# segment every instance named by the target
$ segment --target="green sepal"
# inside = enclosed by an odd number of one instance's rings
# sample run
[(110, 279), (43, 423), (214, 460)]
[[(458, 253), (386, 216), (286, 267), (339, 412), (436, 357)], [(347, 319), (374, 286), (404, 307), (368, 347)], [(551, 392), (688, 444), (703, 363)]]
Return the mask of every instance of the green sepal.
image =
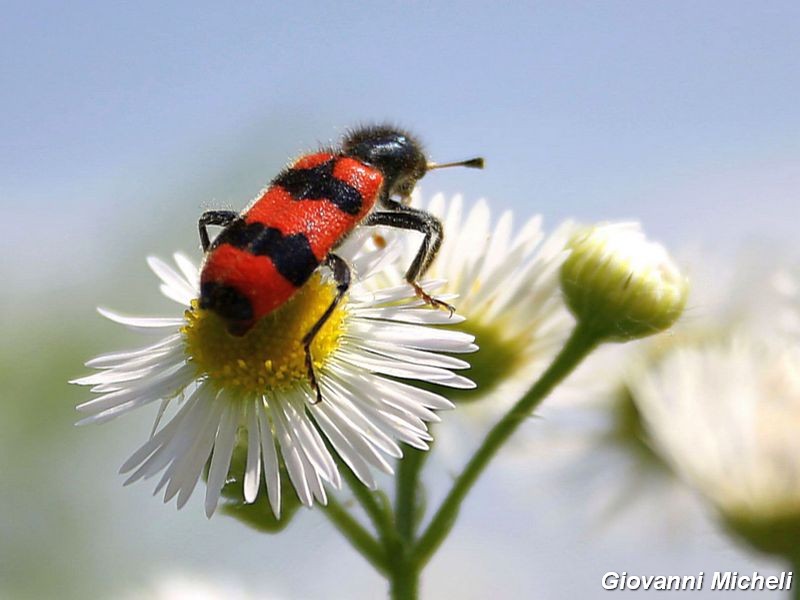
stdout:
[(797, 542), (800, 537), (800, 513), (788, 511), (785, 515), (767, 516), (723, 514), (722, 519), (727, 528), (734, 533), (736, 537), (751, 547), (765, 554), (783, 558), (794, 564), (799, 564), (800, 558), (800, 547)]
[[(284, 472), (281, 472), (282, 485), (281, 483), (281, 515), (279, 519), (275, 517), (269, 503), (263, 485), (254, 503), (246, 504), (240, 493), (238, 498), (221, 502), (219, 510), (222, 514), (232, 517), (249, 526), (259, 531), (273, 534), (278, 533), (288, 526), (301, 504)], [(241, 483), (237, 483), (238, 488), (241, 493)]]
[(286, 528), (301, 505), (300, 501), (282, 463), (280, 467), (281, 492), (280, 519), (274, 515), (267, 495), (265, 482), (262, 474), (257, 496), (253, 503), (246, 503), (244, 496), (244, 478), (247, 456), (247, 430), (240, 427), (226, 481), (221, 491), (219, 510), (220, 513), (234, 518), (255, 529), (267, 533), (277, 533)]

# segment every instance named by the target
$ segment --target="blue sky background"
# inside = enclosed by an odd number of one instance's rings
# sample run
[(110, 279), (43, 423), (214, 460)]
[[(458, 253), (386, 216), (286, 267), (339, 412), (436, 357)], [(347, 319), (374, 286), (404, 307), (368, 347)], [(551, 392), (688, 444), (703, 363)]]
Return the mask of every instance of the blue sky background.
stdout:
[(648, 2), (414, 3), (279, 3), (220, 5), (213, 3), (6, 3), (0, 27), (0, 115), (0, 204), (11, 222), (35, 223), (35, 227), (10, 227), (3, 240), (22, 257), (4, 266), (26, 281), (85, 273), (87, 264), (115, 260), (120, 243), (135, 245), (145, 230), (173, 237), (164, 249), (191, 242), (193, 221), (202, 209), (220, 203), (241, 207), (292, 156), (361, 122), (389, 119), (416, 131), (439, 161), (483, 152), (489, 162), (486, 172), (442, 171), (424, 182), (423, 190), (463, 191), (468, 198), (487, 197), (499, 208), (511, 207), (524, 216), (541, 211), (552, 224), (569, 215), (585, 220), (637, 217), (653, 235), (671, 244), (697, 239), (732, 249), (746, 237), (789, 239), (795, 232), (796, 194), (800, 184), (800, 35), (800, 5), (793, 2)]
[[(244, 206), (290, 157), (335, 139), (353, 124), (388, 119), (419, 133), (433, 159), (442, 161), (484, 154), (488, 169), (440, 171), (423, 180), (423, 191), (463, 192), (468, 202), (485, 196), (496, 210), (511, 208), (522, 218), (541, 212), (549, 229), (568, 216), (587, 221), (636, 217), (651, 235), (676, 249), (692, 246), (726, 260), (755, 246), (776, 248), (795, 261), (800, 183), (800, 4), (796, 2), (559, 2), (193, 3), (19, 2), (3, 2), (0, 38), (0, 206), (5, 219), (1, 244), (3, 345), (35, 357), (58, 337), (41, 323), (69, 321), (111, 335), (91, 312), (97, 303), (131, 311), (154, 306), (155, 286), (142, 261), (147, 253), (197, 252), (196, 219), (205, 208)], [(91, 526), (79, 489), (106, 498), (109, 522), (128, 524), (94, 539), (100, 557), (79, 566), (86, 585), (111, 585), (154, 573), (165, 556), (189, 566), (211, 565), (262, 590), (265, 578), (290, 597), (321, 597), (327, 586), (368, 597), (383, 585), (313, 516), (280, 538), (265, 540), (219, 518), (207, 524), (197, 504), (176, 515), (140, 490), (121, 489), (115, 467), (147, 428), (146, 419), (70, 433), (49, 463), (51, 477), (61, 461), (73, 461), (85, 478), (80, 485), (62, 473), (62, 492), (74, 501), (76, 523)], [(548, 521), (519, 528), (520, 512), (506, 519), (498, 506), (533, 488), (517, 473), (487, 477), (462, 519), (460, 532), (431, 567), (430, 590), (444, 590), (457, 567), (467, 598), (502, 590), (517, 598), (531, 585), (550, 591), (542, 597), (585, 597), (598, 589), (598, 572), (646, 565), (666, 573), (752, 565), (715, 537), (703, 537), (699, 546), (632, 556), (630, 546), (644, 544), (634, 528), (600, 541), (586, 541), (573, 521), (565, 494), (530, 500)], [(340, 589), (341, 566), (324, 563), (333, 551), (352, 572), (352, 581)], [(462, 568), (484, 558), (484, 544), (497, 547), (481, 575)], [(123, 568), (107, 556), (101, 538), (133, 567)], [(320, 582), (296, 579), (319, 568)], [(18, 500), (17, 509), (21, 519), (32, 506)], [(64, 503), (39, 508), (56, 515)], [(145, 522), (160, 539), (155, 550)]]

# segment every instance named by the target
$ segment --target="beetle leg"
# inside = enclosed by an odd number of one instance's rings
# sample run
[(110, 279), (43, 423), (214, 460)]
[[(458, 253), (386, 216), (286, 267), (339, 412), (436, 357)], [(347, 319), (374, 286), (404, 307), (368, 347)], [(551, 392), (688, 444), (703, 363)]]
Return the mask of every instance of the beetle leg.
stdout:
[(206, 229), (208, 225), (218, 225), (223, 227), (228, 225), (240, 215), (236, 212), (227, 210), (211, 210), (203, 213), (199, 220), (198, 225), (200, 238), (203, 251), (206, 252), (210, 245), (209, 237)]
[(456, 309), (451, 305), (433, 297), (423, 290), (417, 280), (424, 275), (437, 255), (443, 239), (443, 229), (439, 219), (425, 211), (409, 207), (394, 201), (384, 201), (384, 206), (392, 210), (371, 213), (363, 223), (369, 226), (387, 226), (416, 231), (423, 233), (424, 237), (416, 255), (405, 275), (405, 279), (414, 289), (417, 296), (430, 305), (447, 309), (452, 316)]
[(332, 271), (336, 286), (336, 295), (329, 306), (304, 337), (302, 341), (305, 353), (305, 361), (310, 383), (316, 397), (314, 404), (323, 400), (314, 369), (311, 351), (311, 345), (315, 337), (331, 316), (350, 286), (351, 276), (350, 268), (346, 261), (336, 254), (330, 253), (325, 260), (325, 265)]

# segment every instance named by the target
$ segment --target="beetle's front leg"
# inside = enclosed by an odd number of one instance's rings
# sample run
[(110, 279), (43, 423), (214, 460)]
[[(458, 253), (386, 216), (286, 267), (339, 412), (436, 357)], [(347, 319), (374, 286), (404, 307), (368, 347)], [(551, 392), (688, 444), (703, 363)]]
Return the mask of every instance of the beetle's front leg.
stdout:
[(417, 295), (428, 304), (449, 310), (451, 315), (455, 312), (455, 308), (451, 305), (435, 298), (423, 290), (418, 281), (429, 268), (436, 256), (443, 240), (443, 229), (439, 219), (427, 212), (392, 201), (384, 201), (383, 205), (391, 210), (381, 212), (374, 212), (367, 217), (364, 224), (370, 226), (388, 226), (421, 232), (424, 236), (416, 255), (405, 275), (405, 279), (411, 284)]

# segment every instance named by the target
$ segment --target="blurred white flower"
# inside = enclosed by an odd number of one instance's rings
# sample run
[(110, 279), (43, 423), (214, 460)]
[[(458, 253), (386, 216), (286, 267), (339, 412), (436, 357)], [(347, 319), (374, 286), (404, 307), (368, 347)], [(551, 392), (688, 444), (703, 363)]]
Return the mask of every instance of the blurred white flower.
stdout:
[[(499, 401), (501, 408), (510, 406), (534, 382), (555, 356), (572, 328), (573, 320), (564, 306), (559, 287), (559, 269), (567, 255), (565, 247), (573, 226), (567, 221), (548, 236), (543, 232), (539, 215), (527, 220), (515, 235), (512, 211), (504, 211), (494, 223), (487, 202), (480, 200), (467, 210), (460, 194), (447, 201), (443, 194), (436, 194), (426, 203), (416, 191), (412, 198), (412, 205), (426, 210), (442, 219), (445, 236), (439, 252), (427, 275), (438, 280), (446, 280), (440, 291), (455, 297), (456, 314), (467, 319), (456, 328), (474, 335), (481, 350), (471, 357), (470, 377), (478, 384), (475, 390), (458, 391), (450, 396), (455, 402), (477, 400), (485, 407)], [(405, 258), (386, 270), (387, 284), (396, 284), (404, 279), (402, 267), (412, 259), (418, 246), (417, 237), (399, 234)], [(381, 232), (388, 239), (398, 238), (397, 232), (386, 229)]]
[[(435, 215), (443, 221), (444, 238), (440, 250), (427, 275), (447, 281), (440, 290), (454, 297), (455, 314), (467, 319), (453, 328), (475, 336), (479, 351), (470, 356), (469, 376), (477, 385), (475, 389), (455, 390), (448, 397), (459, 406), (454, 415), (436, 431), (437, 456), (447, 468), (461, 461), (483, 431), (501, 414), (518, 401), (553, 360), (571, 331), (574, 321), (560, 295), (559, 270), (567, 255), (566, 244), (572, 231), (573, 223), (565, 222), (548, 236), (543, 230), (541, 216), (530, 218), (515, 232), (513, 213), (507, 210), (493, 220), (489, 205), (482, 199), (467, 208), (460, 194), (448, 199), (442, 194), (435, 194), (428, 202), (415, 190), (411, 204)], [(400, 243), (405, 258), (383, 273), (385, 285), (398, 285), (405, 276), (401, 267), (413, 258), (419, 243), (416, 235), (381, 228), (380, 233), (383, 239)]]
[[(316, 274), (286, 305), (259, 321), (245, 337), (230, 336), (217, 315), (197, 308), (198, 268), (182, 254), (174, 255), (179, 272), (155, 257), (148, 264), (162, 281), (161, 292), (185, 307), (183, 316), (159, 318), (126, 317), (101, 309), (101, 314), (132, 329), (161, 334), (161, 339), (143, 348), (99, 356), (86, 364), (100, 372), (75, 380), (100, 395), (77, 408), (91, 415), (80, 423), (103, 422), (153, 402), (162, 402), (152, 436), (124, 464), (121, 472), (132, 472), (126, 483), (164, 472), (155, 490), (164, 490), (165, 503), (176, 496), (179, 509), (188, 501), (210, 457), (205, 506), (208, 516), (215, 512), (240, 428), (246, 430), (247, 454), (243, 483), (245, 500), (252, 503), (258, 494), (262, 471), (273, 513), (280, 515), (280, 454), (289, 478), (303, 504), (327, 501), (323, 481), (339, 489), (340, 475), (329, 445), (366, 486), (376, 486), (369, 465), (389, 473), (393, 471), (386, 457), (401, 457), (400, 441), (424, 450), (431, 439), (425, 422), (439, 420), (433, 411), (453, 406), (445, 397), (398, 381), (402, 379), (421, 380), (455, 388), (470, 388), (474, 383), (452, 371), (470, 366), (466, 362), (444, 354), (475, 351), (472, 335), (432, 326), (461, 320), (421, 304), (408, 284), (378, 288), (369, 279), (399, 255), (391, 249), (358, 255), (352, 262), (355, 272), (361, 275), (313, 343), (312, 350), (324, 401), (316, 402), (308, 380), (301, 339), (334, 297), (335, 284)], [(180, 406), (171, 419), (158, 429), (160, 418), (170, 404)], [(425, 284), (433, 291), (441, 282)]]
[(630, 382), (649, 430), (658, 449), (678, 473), (696, 487), (725, 514), (767, 517), (800, 512), (800, 362), (800, 349), (761, 343), (745, 337), (738, 337), (729, 343), (696, 348), (678, 348), (662, 360), (657, 367)]

